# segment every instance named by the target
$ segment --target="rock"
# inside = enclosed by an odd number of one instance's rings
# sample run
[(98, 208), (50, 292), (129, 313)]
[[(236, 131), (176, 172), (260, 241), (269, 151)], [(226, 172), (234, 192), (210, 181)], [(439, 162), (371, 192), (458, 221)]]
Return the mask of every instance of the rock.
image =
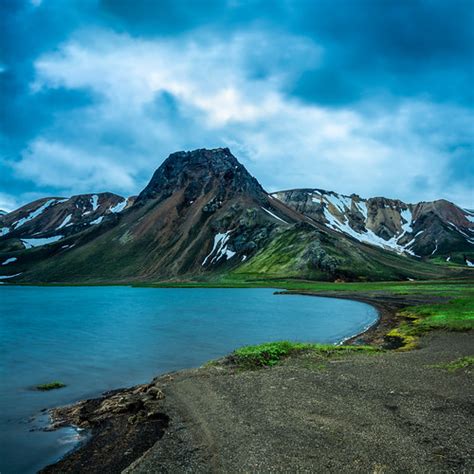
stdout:
[(154, 386), (149, 389), (148, 388), (147, 394), (151, 395), (153, 399), (158, 400), (164, 399), (165, 397), (164, 393), (158, 388), (159, 387)]
[[(405, 248), (419, 257), (431, 257), (448, 256), (454, 252), (473, 252), (474, 226), (471, 211), (465, 210), (446, 200), (408, 204), (396, 199), (377, 197), (365, 199), (353, 194), (349, 196), (319, 189), (295, 189), (271, 194), (290, 207), (314, 220), (334, 230), (351, 235), (355, 232), (359, 234), (357, 238), (370, 244), (400, 252)], [(377, 243), (370, 236), (374, 234), (380, 238)], [(455, 263), (462, 263), (458, 258)]]
[(334, 273), (337, 269), (338, 261), (337, 259), (327, 254), (327, 253), (321, 246), (321, 245), (318, 239), (309, 244), (302, 256), (301, 267), (307, 267), (317, 269), (330, 273)]

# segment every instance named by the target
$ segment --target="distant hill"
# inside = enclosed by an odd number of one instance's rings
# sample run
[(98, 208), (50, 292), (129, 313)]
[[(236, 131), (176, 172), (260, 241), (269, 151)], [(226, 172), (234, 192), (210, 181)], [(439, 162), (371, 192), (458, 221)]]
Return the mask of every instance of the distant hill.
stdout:
[(6, 282), (144, 282), (174, 279), (217, 279), (229, 273), (247, 277), (297, 278), (358, 280), (421, 279), (472, 274), (465, 261), (474, 261), (471, 214), (445, 201), (412, 205), (383, 198), (365, 199), (318, 190), (297, 190), (268, 194), (228, 149), (220, 149), (173, 153), (156, 171), (145, 189), (135, 198), (125, 198), (109, 193), (80, 195), (69, 198), (44, 198), (0, 217), (0, 253), (1, 277)]
[(70, 198), (50, 197), (40, 199), (26, 205), (12, 212), (3, 214), (0, 218), (0, 223), (2, 227), (1, 233), (3, 237), (24, 239), (37, 238), (47, 238), (51, 234), (59, 234), (66, 236), (82, 231), (85, 227), (101, 223), (106, 216), (121, 212), (133, 203), (133, 199), (127, 199), (111, 193), (99, 193), (77, 195)]
[(464, 265), (464, 253), (472, 254), (474, 241), (474, 213), (445, 200), (407, 204), (399, 200), (380, 197), (365, 199), (354, 194), (349, 196), (318, 189), (297, 189), (274, 193), (273, 196), (310, 218), (359, 241), (407, 255), (437, 259), (444, 258)]

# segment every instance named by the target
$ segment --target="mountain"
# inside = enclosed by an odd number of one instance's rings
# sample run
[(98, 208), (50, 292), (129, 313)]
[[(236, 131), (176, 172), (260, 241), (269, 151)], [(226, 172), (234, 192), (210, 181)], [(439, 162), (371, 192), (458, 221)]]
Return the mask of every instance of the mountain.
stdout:
[(17, 282), (139, 282), (188, 279), (217, 280), (224, 275), (247, 279), (258, 278), (369, 279), (375, 280), (417, 278), (422, 279), (461, 274), (470, 270), (448, 265), (433, 265), (416, 258), (362, 242), (332, 226), (308, 209), (298, 208), (293, 198), (285, 202), (279, 194), (270, 196), (226, 147), (212, 150), (202, 149), (171, 154), (155, 172), (148, 184), (136, 198), (127, 200), (109, 193), (77, 196), (69, 199), (51, 198), (37, 201), (0, 218), (3, 235), (0, 239), (0, 263), (4, 279)]
[[(106, 219), (98, 225), (90, 226), (74, 237), (74, 248), (69, 248), (71, 239), (66, 235), (56, 242), (37, 248), (38, 257), (31, 250), (27, 260), (35, 260), (35, 266), (28, 266), (29, 277), (43, 281), (79, 279), (147, 280), (202, 273), (211, 268), (229, 268), (251, 256), (268, 241), (273, 230), (280, 224), (288, 226), (305, 218), (267, 194), (257, 182), (226, 148), (174, 153), (163, 162), (146, 187), (135, 200), (134, 204), (113, 219)], [(14, 234), (9, 234), (3, 237), (3, 247)], [(61, 236), (63, 229), (53, 231)]]
[(9, 213), (0, 216), (0, 236), (5, 237), (0, 243), (0, 250), (5, 248), (18, 249), (35, 247), (51, 243), (78, 233), (90, 226), (96, 225), (129, 207), (133, 203), (134, 198), (127, 199), (112, 193), (74, 195), (70, 198), (49, 197), (37, 200)]
[(442, 259), (463, 264), (466, 254), (472, 255), (474, 248), (474, 213), (459, 207), (445, 200), (408, 204), (398, 200), (379, 197), (364, 199), (355, 194), (349, 196), (319, 189), (296, 189), (273, 193), (272, 195), (299, 212), (339, 232), (365, 243), (402, 254), (433, 259)]

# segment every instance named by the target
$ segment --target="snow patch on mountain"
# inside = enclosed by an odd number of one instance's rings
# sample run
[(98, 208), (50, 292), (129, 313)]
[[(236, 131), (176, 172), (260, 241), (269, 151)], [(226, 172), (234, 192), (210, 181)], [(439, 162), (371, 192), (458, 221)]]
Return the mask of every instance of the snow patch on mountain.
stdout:
[(214, 238), (213, 247), (211, 251), (205, 258), (202, 263), (202, 266), (204, 266), (212, 255), (215, 254), (212, 258), (209, 263), (213, 263), (216, 262), (225, 256), (226, 260), (233, 257), (236, 253), (228, 248), (227, 245), (231, 232), (232, 231), (228, 231), (224, 233), (217, 233)]
[(72, 218), (72, 214), (68, 214), (63, 221), (57, 228), (57, 230), (58, 230), (68, 225), (70, 222)]
[(404, 221), (406, 222), (401, 224), (401, 226), (404, 232), (405, 233), (409, 233), (413, 232), (413, 228), (411, 227), (412, 219), (412, 215), (411, 211), (407, 208), (407, 209), (401, 211), (400, 214)]
[(17, 261), (17, 258), (16, 257), (12, 257), (7, 259), (2, 263), (2, 266), (7, 265), (16, 261)]
[(341, 195), (337, 195), (332, 193), (328, 193), (325, 197), (328, 202), (333, 206), (342, 214), (343, 214), (351, 209), (352, 200), (350, 197)]
[(92, 210), (95, 211), (98, 209), (99, 205), (99, 196), (95, 194), (91, 197), (91, 201), (90, 201), (92, 206)]
[(386, 240), (376, 235), (372, 230), (368, 229), (364, 232), (357, 232), (348, 224), (345, 216), (343, 216), (344, 222), (340, 222), (337, 218), (333, 216), (331, 212), (325, 206), (324, 211), (324, 215), (328, 223), (328, 226), (332, 229), (351, 236), (360, 242), (377, 246), (386, 249), (392, 250), (398, 253), (407, 253), (416, 256), (416, 255), (410, 248), (414, 241), (414, 239), (405, 245), (398, 245), (397, 240), (402, 236), (393, 237), (389, 240)]
[(20, 219), (16, 222), (13, 225), (15, 230), (16, 229), (17, 229), (26, 223), (34, 219), (40, 215), (50, 206), (54, 203), (57, 202), (55, 199), (50, 199), (34, 211), (30, 213), (27, 217)]
[(125, 201), (120, 202), (114, 206), (110, 207), (109, 211), (112, 213), (118, 213), (122, 212), (125, 208), (128, 202), (128, 199), (123, 200)]
[(289, 223), (285, 221), (279, 217), (274, 214), (274, 213), (263, 207), (260, 207), (271, 216), (276, 219), (286, 224), (288, 224)]
[(366, 224), (368, 217), (368, 212), (367, 205), (365, 201), (360, 201), (356, 203), (356, 206), (359, 211), (364, 217), (364, 221)]
[(13, 278), (22, 274), (23, 273), (19, 273), (12, 275), (8, 275), (0, 276), (0, 279), (8, 279)]
[(96, 219), (90, 222), (91, 225), (99, 224), (103, 221), (104, 217), (105, 216), (101, 216)]
[(467, 209), (463, 209), (464, 213), (465, 213), (465, 217), (469, 222), (474, 223), (474, 211)]
[(469, 235), (453, 223), (452, 222), (448, 222), (448, 225), (452, 226), (455, 230), (465, 237), (468, 242), (472, 244), (474, 244), (474, 236)]
[(63, 238), (63, 235), (57, 235), (59, 236), (55, 236), (44, 238), (35, 238), (21, 239), (21, 240), (25, 247), (25, 249), (29, 249), (35, 247), (37, 247), (53, 243)]

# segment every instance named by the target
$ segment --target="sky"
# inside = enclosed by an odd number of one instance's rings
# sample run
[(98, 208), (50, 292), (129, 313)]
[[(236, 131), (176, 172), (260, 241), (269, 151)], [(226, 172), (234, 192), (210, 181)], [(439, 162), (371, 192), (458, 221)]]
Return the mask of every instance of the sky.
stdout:
[(474, 209), (474, 2), (470, 0), (199, 0), (1, 0), (0, 11), (0, 209), (11, 210), (40, 197), (109, 191), (125, 196), (136, 194), (146, 185), (153, 172), (169, 154), (176, 151), (227, 146), (268, 191), (302, 187), (319, 188), (365, 197), (385, 196), (413, 203), (443, 198)]

